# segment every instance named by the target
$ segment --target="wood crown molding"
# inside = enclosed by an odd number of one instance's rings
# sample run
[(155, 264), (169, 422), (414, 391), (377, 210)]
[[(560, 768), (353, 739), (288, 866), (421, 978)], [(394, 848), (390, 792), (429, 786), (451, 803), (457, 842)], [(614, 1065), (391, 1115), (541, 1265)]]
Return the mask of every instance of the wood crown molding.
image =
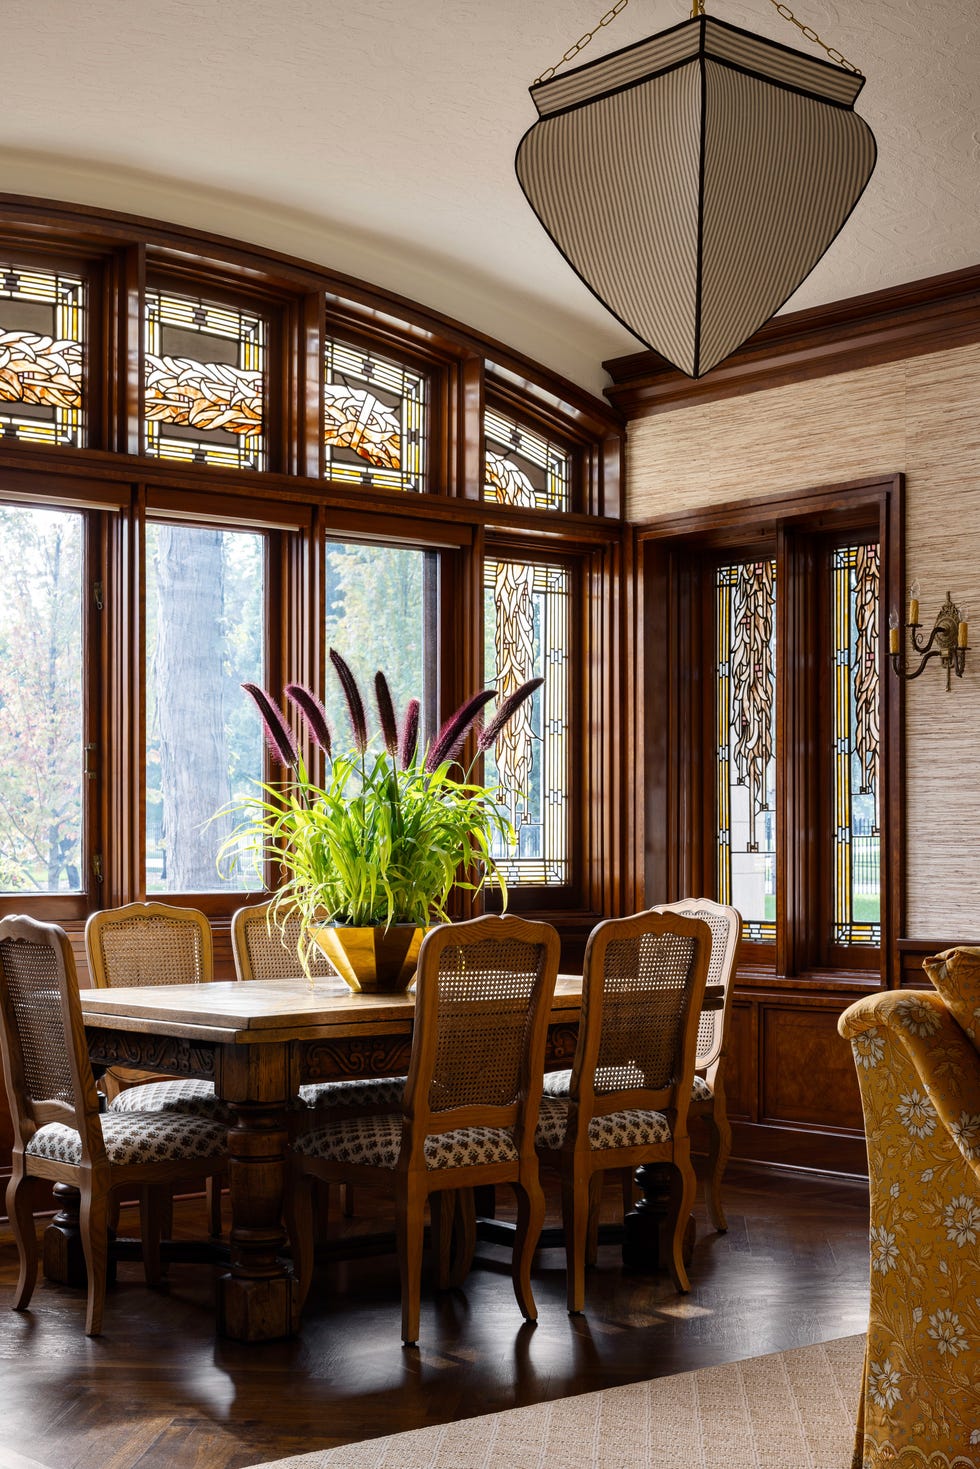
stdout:
[(704, 378), (691, 380), (651, 349), (604, 362), (613, 382), (605, 394), (630, 419), (737, 396), (966, 345), (980, 339), (980, 269), (980, 265), (774, 318)]

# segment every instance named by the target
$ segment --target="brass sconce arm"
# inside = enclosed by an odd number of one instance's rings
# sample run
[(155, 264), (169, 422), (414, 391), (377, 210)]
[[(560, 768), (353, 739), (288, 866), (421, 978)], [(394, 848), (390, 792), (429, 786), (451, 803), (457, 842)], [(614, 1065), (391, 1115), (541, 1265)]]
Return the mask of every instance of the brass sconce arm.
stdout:
[(946, 690), (949, 691), (952, 671), (961, 679), (965, 668), (965, 655), (969, 651), (966, 615), (952, 601), (948, 591), (946, 601), (941, 608), (928, 638), (924, 639), (919, 634), (917, 583), (910, 604), (910, 618), (906, 625), (913, 653), (920, 655), (917, 666), (912, 670), (908, 667), (904, 650), (901, 645), (897, 614), (893, 612), (890, 617), (889, 654), (895, 674), (910, 681), (919, 678), (929, 660), (938, 657), (946, 673)]

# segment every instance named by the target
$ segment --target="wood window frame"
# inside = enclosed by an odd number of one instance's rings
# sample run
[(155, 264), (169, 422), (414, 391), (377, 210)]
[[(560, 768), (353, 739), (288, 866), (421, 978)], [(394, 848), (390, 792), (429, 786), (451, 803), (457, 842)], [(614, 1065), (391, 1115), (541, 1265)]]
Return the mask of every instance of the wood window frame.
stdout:
[(641, 675), (636, 699), (637, 743), (646, 752), (643, 786), (637, 802), (637, 907), (700, 893), (714, 894), (715, 806), (701, 753), (713, 749), (713, 663), (705, 660), (703, 649), (715, 646), (710, 568), (727, 553), (740, 558), (766, 552), (793, 575), (777, 596), (777, 857), (777, 888), (784, 900), (774, 952), (742, 943), (741, 971), (755, 972), (759, 982), (787, 980), (803, 987), (894, 985), (899, 982), (899, 940), (904, 924), (904, 688), (888, 661), (886, 617), (879, 628), (882, 888), (880, 949), (862, 955), (831, 950), (830, 939), (815, 936), (827, 919), (829, 821), (820, 809), (828, 797), (812, 735), (819, 722), (818, 690), (813, 673), (814, 631), (819, 625), (819, 595), (813, 559), (815, 547), (855, 536), (877, 537), (881, 548), (880, 608), (902, 606), (904, 585), (904, 478), (897, 475), (743, 501), (657, 520), (637, 528), (638, 584), (637, 655)]

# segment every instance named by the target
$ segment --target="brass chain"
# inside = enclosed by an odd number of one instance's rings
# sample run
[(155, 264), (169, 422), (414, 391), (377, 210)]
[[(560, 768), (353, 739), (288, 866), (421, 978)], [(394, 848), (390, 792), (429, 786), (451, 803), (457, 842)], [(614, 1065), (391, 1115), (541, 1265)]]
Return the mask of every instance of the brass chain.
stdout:
[[(617, 0), (616, 4), (602, 16), (593, 29), (585, 34), (552, 66), (547, 69), (531, 83), (535, 86), (553, 77), (559, 67), (573, 59), (588, 45), (600, 29), (610, 24), (628, 6), (629, 0)], [(769, 0), (779, 15), (797, 27), (807, 40), (821, 47), (832, 61), (858, 76), (864, 76), (859, 68), (846, 59), (839, 50), (827, 45), (811, 27), (798, 20), (787, 5), (778, 0)], [(692, 19), (705, 14), (705, 0), (692, 0)]]
[(839, 50), (831, 47), (821, 40), (814, 30), (797, 19), (787, 5), (777, 0), (769, 0), (780, 16), (794, 25), (800, 30), (806, 39), (822, 48), (831, 60), (856, 75), (863, 76), (862, 72), (842, 55)]
[(608, 25), (626, 8), (630, 0), (617, 0), (616, 4), (602, 16), (593, 29), (585, 34), (571, 47), (566, 51), (562, 58), (536, 78), (532, 85), (536, 86), (554, 76), (558, 68), (578, 55), (590, 42), (600, 29)]

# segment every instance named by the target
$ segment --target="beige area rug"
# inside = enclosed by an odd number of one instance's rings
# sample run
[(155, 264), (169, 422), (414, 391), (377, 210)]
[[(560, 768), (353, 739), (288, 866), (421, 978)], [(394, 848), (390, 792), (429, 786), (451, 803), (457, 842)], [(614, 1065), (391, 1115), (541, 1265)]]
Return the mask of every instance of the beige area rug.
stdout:
[(850, 1469), (865, 1338), (855, 1337), (409, 1432), (275, 1461), (253, 1469)]

